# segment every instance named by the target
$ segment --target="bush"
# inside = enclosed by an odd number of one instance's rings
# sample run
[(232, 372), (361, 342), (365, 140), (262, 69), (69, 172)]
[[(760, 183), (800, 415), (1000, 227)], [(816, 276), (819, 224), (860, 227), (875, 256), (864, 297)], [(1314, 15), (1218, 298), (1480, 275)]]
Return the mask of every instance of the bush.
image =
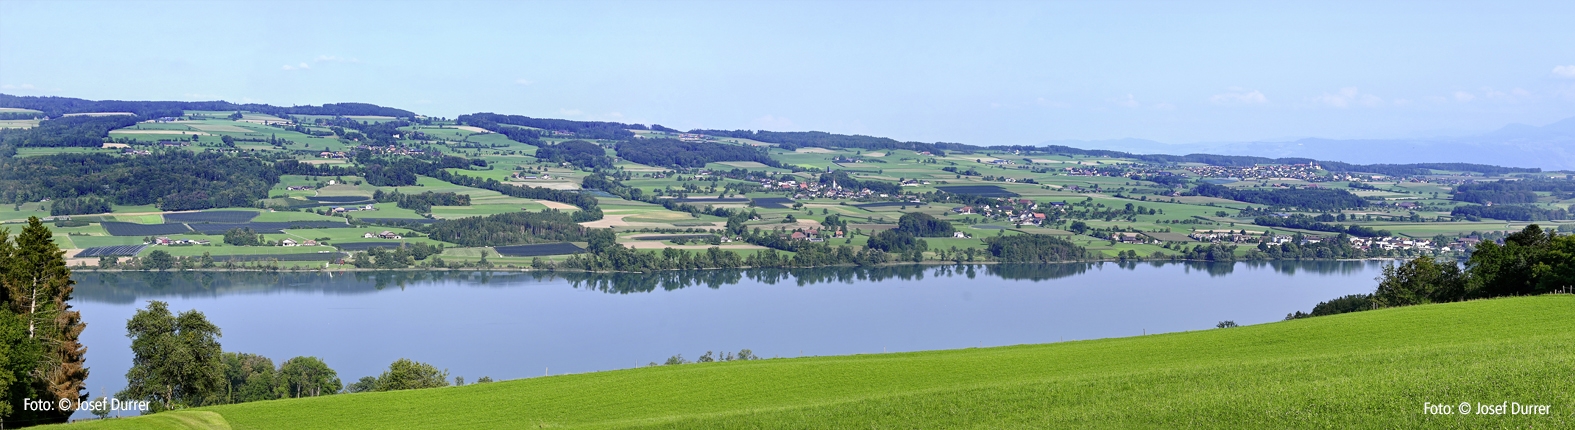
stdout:
[(377, 377), (375, 391), (388, 391), (444, 387), (449, 386), (447, 370), (440, 371), (432, 365), (402, 358), (389, 365), (389, 369)]

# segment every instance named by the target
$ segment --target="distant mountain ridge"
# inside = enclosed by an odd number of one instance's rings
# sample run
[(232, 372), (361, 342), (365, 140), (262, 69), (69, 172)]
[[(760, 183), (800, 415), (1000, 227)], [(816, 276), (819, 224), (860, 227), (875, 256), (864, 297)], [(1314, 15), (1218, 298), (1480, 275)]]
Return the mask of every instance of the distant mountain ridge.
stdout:
[(1276, 158), (1307, 158), (1361, 164), (1394, 163), (1463, 162), (1568, 171), (1575, 170), (1575, 116), (1540, 127), (1522, 124), (1511, 124), (1491, 132), (1474, 136), (1408, 139), (1333, 139), (1309, 138), (1290, 141), (1212, 142), (1184, 144), (1170, 144), (1135, 138), (1104, 140), (1062, 140), (1041, 142), (1041, 145), (1058, 145), (1129, 152), (1179, 155), (1201, 153), (1243, 155)]

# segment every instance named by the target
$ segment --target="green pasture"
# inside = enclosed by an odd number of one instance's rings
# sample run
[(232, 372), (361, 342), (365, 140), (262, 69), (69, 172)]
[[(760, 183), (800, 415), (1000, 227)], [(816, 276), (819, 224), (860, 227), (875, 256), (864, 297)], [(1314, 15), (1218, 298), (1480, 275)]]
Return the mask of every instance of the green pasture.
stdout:
[[(297, 229), (285, 230), (285, 234), (298, 240), (306, 239), (322, 241), (325, 237), (330, 244), (368, 242), (388, 243), (391, 247), (396, 246), (400, 243), (423, 243), (434, 245), (455, 246), (425, 237), (410, 237), (411, 229), (403, 227), (392, 227), (375, 225), (361, 228), (305, 229)], [(405, 238), (397, 240), (374, 238), (365, 238), (364, 234), (369, 232), (376, 233), (386, 230), (401, 234)], [(279, 237), (271, 237), (270, 240), (282, 239)]]
[(50, 155), (72, 153), (70, 154), (93, 153), (120, 153), (121, 149), (114, 149), (83, 147), (24, 147), (20, 148), (16, 148), (16, 157), (45, 156)]
[[(300, 254), (317, 253), (321, 251), (336, 252), (332, 247), (314, 246), (246, 246), (226, 245), (222, 243), (223, 235), (207, 236), (212, 243), (206, 246), (202, 245), (183, 245), (179, 246), (161, 245), (153, 246), (144, 250), (142, 256), (154, 250), (163, 250), (174, 256), (201, 256), (206, 252), (213, 256), (228, 255), (258, 255), (281, 254)], [(263, 234), (267, 240), (274, 241), (293, 237), (277, 234)]]
[[(72, 424), (73, 428), (405, 428), (909, 428), (1181, 427), (1268, 428), (1565, 427), (1574, 416), (1575, 393), (1567, 389), (1567, 366), (1575, 357), (1575, 332), (1548, 329), (1575, 325), (1575, 296), (1554, 295), (1395, 308), (1240, 327), (1117, 338), (983, 348), (675, 365), (515, 380), (435, 389), (340, 395), (208, 407), (143, 417)], [(1424, 404), (1551, 404), (1548, 415), (1425, 414)]]
[(522, 211), (522, 207), (533, 207), (537, 210), (545, 209), (545, 206), (535, 203), (525, 206), (514, 204), (474, 204), (470, 206), (433, 206), (431, 213), (435, 218), (442, 219), (462, 218), (476, 216), (483, 216)]

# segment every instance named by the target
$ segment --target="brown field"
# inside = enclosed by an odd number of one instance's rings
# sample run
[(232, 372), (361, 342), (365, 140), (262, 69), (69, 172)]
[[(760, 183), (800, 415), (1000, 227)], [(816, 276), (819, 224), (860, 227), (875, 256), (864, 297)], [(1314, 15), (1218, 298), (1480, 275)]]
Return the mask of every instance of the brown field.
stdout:
[(873, 153), (869, 153), (863, 154), (864, 156), (875, 157), (883, 157), (887, 155), (886, 153), (880, 152), (871, 152)]
[(337, 159), (320, 159), (318, 160), (300, 160), (301, 163), (318, 165), (321, 164), (342, 164), (347, 162), (345, 160)]
[(564, 203), (554, 201), (542, 200), (536, 200), (535, 202), (543, 205), (551, 209), (568, 210), (577, 210), (578, 207)]
[(829, 149), (814, 147), (802, 147), (797, 149), (793, 152), (802, 153), (834, 153), (837, 152)]
[(741, 168), (761, 168), (770, 167), (758, 162), (746, 161), (738, 161), (736, 162), (719, 162), (718, 164)]
[(128, 144), (118, 143), (103, 143), (101, 148), (128, 148), (129, 146)]
[(18, 108), (0, 108), (0, 112), (40, 112), (35, 110), (30, 109)]
[(445, 127), (469, 131), (477, 133), (491, 133), (491, 132), (481, 128), (472, 126), (447, 126)]

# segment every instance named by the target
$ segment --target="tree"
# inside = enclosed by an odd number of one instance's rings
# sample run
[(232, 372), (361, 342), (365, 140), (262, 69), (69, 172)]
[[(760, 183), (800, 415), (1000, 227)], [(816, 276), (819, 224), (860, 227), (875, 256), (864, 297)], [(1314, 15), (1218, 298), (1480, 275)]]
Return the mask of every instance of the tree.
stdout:
[[(83, 383), (88, 373), (84, 360), (85, 348), (77, 341), (85, 325), (70, 304), (74, 282), (64, 260), (64, 254), (52, 240), (52, 232), (36, 217), (29, 217), (28, 224), (16, 238), (13, 247), (7, 230), (0, 229), (0, 285), (0, 304), (25, 325), (26, 337), (11, 346), (21, 351), (37, 350), (24, 382), (13, 385), (11, 394), (16, 394), (18, 389), (25, 389), (34, 398), (55, 402), (68, 399), (75, 403), (86, 399)], [(70, 411), (45, 411), (31, 414), (29, 419), (35, 422), (63, 422), (69, 418)]]
[(1465, 274), (1454, 261), (1441, 262), (1429, 257), (1412, 259), (1398, 266), (1393, 264), (1385, 266), (1373, 298), (1379, 305), (1387, 307), (1456, 301), (1465, 297), (1467, 280)]
[(1233, 321), (1226, 320), (1228, 321), (1222, 321), (1217, 324), (1215, 328), (1227, 328), (1238, 327), (1238, 324)]
[(12, 405), (22, 398), (32, 396), (30, 371), (37, 363), (40, 350), (38, 343), (29, 341), (25, 322), (7, 309), (0, 309), (0, 395), (4, 395), (4, 401), (0, 401), (0, 422), (7, 418), (15, 418), (20, 415), (26, 419), (31, 419), (33, 414), (18, 414)]
[(166, 251), (162, 250), (155, 250), (150, 252), (148, 256), (144, 258), (146, 267), (157, 270), (167, 270), (173, 267), (175, 262), (173, 256)]
[(378, 377), (367, 376), (360, 378), (357, 382), (347, 385), (344, 390), (350, 393), (356, 393), (378, 391)]
[(449, 385), (447, 370), (439, 371), (432, 365), (402, 358), (389, 365), (389, 369), (378, 377), (376, 391), (388, 391), (444, 387)]
[(271, 359), (257, 354), (226, 352), (221, 354), (222, 371), (225, 381), (225, 387), (212, 394), (213, 398), (208, 399), (205, 404), (241, 403), (255, 401), (276, 399), (281, 397), (281, 391), (276, 376), (276, 370)]
[(284, 362), (281, 366), (279, 372), (280, 383), (285, 390), (285, 397), (312, 397), (339, 392), (342, 388), (342, 384), (335, 371), (330, 368), (319, 358), (303, 356), (293, 358)]
[(220, 328), (210, 323), (202, 313), (195, 310), (188, 310), (177, 315), (172, 313), (165, 302), (149, 301), (146, 309), (139, 310), (127, 324), (127, 336), (132, 339), (133, 364), (126, 374), (127, 386), (117, 397), (124, 399), (149, 400), (157, 411), (189, 406), (198, 406), (217, 393), (223, 380), (221, 356), (222, 350), (218, 338), (222, 336)]
[(91, 401), (89, 411), (99, 419), (105, 419), (110, 413), (109, 399), (104, 396), (100, 396)]
[(897, 230), (911, 234), (918, 237), (951, 237), (955, 230), (951, 223), (926, 214), (914, 212), (902, 215), (899, 219)]

